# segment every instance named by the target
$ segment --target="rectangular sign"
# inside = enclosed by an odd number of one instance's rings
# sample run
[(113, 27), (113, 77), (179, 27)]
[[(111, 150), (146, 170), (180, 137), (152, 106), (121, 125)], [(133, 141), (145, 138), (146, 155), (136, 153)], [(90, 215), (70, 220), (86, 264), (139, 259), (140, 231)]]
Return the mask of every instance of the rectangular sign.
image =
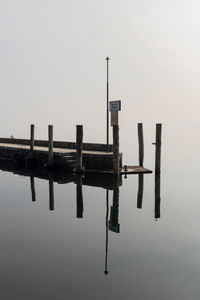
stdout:
[(119, 111), (121, 111), (121, 100), (117, 100), (115, 101), (111, 101), (109, 102), (110, 106), (109, 109), (110, 107), (110, 112)]

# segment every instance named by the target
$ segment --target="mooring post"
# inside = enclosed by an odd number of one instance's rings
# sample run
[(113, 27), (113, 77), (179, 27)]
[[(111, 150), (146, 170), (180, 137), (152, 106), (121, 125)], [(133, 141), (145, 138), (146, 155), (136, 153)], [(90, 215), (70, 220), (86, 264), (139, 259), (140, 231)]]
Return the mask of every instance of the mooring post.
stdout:
[(49, 181), (49, 210), (53, 211), (54, 209), (54, 192), (53, 179), (51, 175), (50, 174)]
[(161, 136), (162, 128), (162, 124), (158, 123), (160, 124), (156, 124), (156, 140), (155, 144), (156, 148), (155, 153), (155, 173), (160, 173), (161, 163)]
[(82, 184), (82, 176), (81, 174), (77, 174), (77, 183), (76, 188), (77, 204), (77, 218), (83, 218), (83, 201)]
[(82, 156), (83, 140), (83, 125), (76, 125), (76, 151), (77, 149), (76, 154), (76, 172), (78, 173), (82, 173), (83, 171), (82, 160)]
[(53, 125), (48, 125), (48, 147), (49, 151), (48, 156), (48, 161), (50, 165), (53, 161)]
[(31, 124), (30, 127), (30, 155), (32, 156), (33, 155), (34, 147), (34, 124)]
[(113, 125), (113, 171), (115, 175), (118, 175), (119, 173), (119, 125)]
[(139, 166), (143, 166), (144, 156), (144, 147), (143, 132), (143, 124), (141, 123), (136, 124), (139, 126), (137, 126), (138, 128), (138, 136), (139, 152)]

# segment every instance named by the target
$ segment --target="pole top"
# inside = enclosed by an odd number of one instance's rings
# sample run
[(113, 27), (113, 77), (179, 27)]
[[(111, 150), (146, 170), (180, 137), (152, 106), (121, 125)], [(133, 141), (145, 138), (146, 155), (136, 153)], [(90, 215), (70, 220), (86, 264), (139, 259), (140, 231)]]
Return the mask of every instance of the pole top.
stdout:
[(111, 59), (108, 57), (106, 57), (107, 62), (109, 60)]

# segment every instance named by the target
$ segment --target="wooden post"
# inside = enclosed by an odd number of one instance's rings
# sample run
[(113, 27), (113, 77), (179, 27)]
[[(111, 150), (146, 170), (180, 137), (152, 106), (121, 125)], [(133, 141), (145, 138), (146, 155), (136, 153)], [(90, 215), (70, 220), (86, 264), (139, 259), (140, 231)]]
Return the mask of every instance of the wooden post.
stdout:
[(78, 174), (77, 175), (77, 184), (76, 188), (77, 200), (77, 218), (83, 218), (83, 201), (82, 186), (82, 175)]
[(81, 125), (76, 125), (76, 151), (77, 149), (76, 154), (76, 172), (79, 173), (83, 172), (82, 159), (82, 155), (83, 139), (83, 126)]
[(115, 175), (118, 175), (119, 173), (119, 125), (113, 125), (113, 171)]
[(32, 197), (32, 201), (35, 202), (36, 200), (35, 186), (34, 177), (32, 176), (30, 176), (31, 190)]
[(161, 136), (162, 128), (162, 124), (156, 124), (156, 139), (155, 146), (156, 144), (155, 157), (155, 173), (160, 173), (161, 163)]
[(31, 124), (30, 129), (30, 155), (32, 156), (33, 155), (34, 147), (34, 124)]
[(143, 174), (139, 174), (138, 177), (138, 188), (137, 203), (137, 208), (140, 209), (142, 208), (143, 192), (144, 182), (144, 178)]
[(143, 166), (144, 156), (144, 147), (143, 132), (143, 124), (141, 123), (136, 124), (138, 125), (138, 135), (139, 151), (139, 166)]
[(48, 125), (48, 146), (49, 150), (48, 157), (48, 162), (50, 165), (53, 161), (53, 125)]
[(53, 211), (54, 209), (54, 192), (53, 179), (51, 175), (49, 178), (49, 210)]

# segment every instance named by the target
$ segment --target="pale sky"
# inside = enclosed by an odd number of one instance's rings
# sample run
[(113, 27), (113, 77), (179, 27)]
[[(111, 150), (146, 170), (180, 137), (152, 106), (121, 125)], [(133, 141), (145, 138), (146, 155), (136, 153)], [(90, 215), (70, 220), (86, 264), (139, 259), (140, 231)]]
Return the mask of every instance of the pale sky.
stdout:
[(8, 137), (12, 134), (16, 137), (26, 138), (29, 134), (29, 124), (33, 122), (36, 126), (36, 138), (47, 138), (47, 124), (54, 124), (55, 139), (74, 140), (76, 124), (83, 124), (86, 141), (105, 142), (106, 101), (106, 56), (110, 56), (110, 100), (122, 99), (122, 110), (120, 114), (120, 126), (123, 144), (127, 142), (128, 135), (136, 129), (136, 122), (141, 121), (148, 125), (158, 122), (200, 122), (200, 86), (199, 82), (200, 64), (200, 2), (193, 0), (98, 0), (0, 0), (0, 75), (1, 123), (0, 136)]

